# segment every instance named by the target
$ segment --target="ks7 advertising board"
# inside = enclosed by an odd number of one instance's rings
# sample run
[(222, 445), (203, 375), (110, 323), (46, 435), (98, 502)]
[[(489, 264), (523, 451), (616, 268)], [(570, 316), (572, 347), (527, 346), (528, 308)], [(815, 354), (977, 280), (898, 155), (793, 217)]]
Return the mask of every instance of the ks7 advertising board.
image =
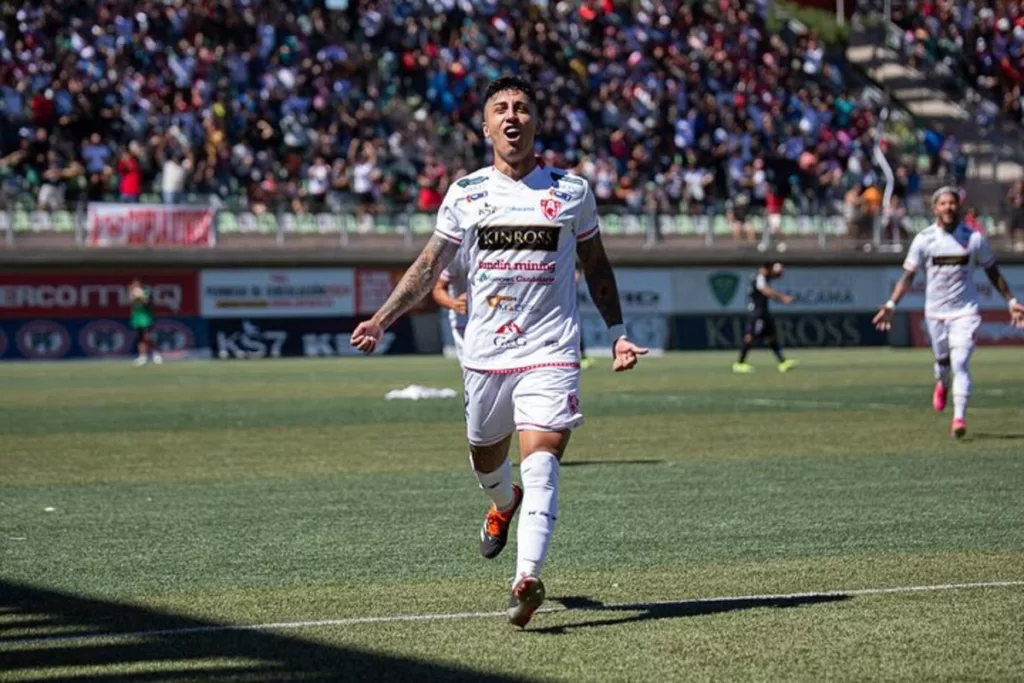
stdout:
[[(335, 318), (238, 318), (209, 320), (209, 329), (212, 351), (215, 357), (225, 360), (234, 359), (246, 360), (287, 357), (324, 357), (360, 355), (350, 344), (350, 336), (360, 320), (354, 316)], [(403, 317), (387, 330), (375, 353), (382, 354), (414, 353), (415, 347), (411, 322)]]
[[(57, 318), (120, 318), (129, 316), (129, 286), (133, 274), (66, 271), (37, 271), (25, 273), (0, 273), (0, 319)], [(155, 317), (189, 317), (197, 315), (197, 277), (194, 271), (143, 273), (140, 278), (150, 289)]]

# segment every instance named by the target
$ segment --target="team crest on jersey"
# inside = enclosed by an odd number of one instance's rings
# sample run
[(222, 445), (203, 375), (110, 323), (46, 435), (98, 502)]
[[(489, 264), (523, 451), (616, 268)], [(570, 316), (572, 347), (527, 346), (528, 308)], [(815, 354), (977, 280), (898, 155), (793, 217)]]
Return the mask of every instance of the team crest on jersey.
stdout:
[(561, 209), (562, 203), (555, 199), (542, 199), (540, 202), (541, 209), (544, 216), (550, 221), (554, 221), (557, 217)]

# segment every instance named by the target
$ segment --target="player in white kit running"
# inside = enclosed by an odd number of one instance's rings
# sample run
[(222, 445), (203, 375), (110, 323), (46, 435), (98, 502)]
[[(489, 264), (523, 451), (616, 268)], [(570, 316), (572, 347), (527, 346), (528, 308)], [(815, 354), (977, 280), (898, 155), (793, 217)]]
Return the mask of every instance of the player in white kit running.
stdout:
[(1007, 300), (1012, 325), (1019, 328), (1024, 327), (1024, 306), (1018, 303), (995, 263), (995, 258), (986, 238), (960, 221), (960, 196), (958, 190), (949, 186), (938, 189), (932, 198), (936, 221), (916, 236), (912, 242), (903, 265), (904, 273), (895, 286), (889, 301), (882, 306), (874, 318), (875, 325), (881, 330), (889, 330), (893, 311), (899, 301), (910, 288), (916, 272), (924, 267), (926, 274), (925, 314), (935, 360), (934, 368), (936, 383), (933, 393), (933, 406), (936, 411), (944, 411), (952, 373), (952, 388), (954, 411), (951, 432), (957, 439), (966, 433), (966, 409), (971, 390), (969, 362), (975, 346), (975, 334), (981, 322), (977, 292), (973, 277), (975, 268), (981, 267), (993, 285)]
[[(485, 94), (483, 133), (494, 146), (494, 165), (475, 172), (451, 185), (438, 213), (436, 231), (382, 308), (353, 332), (352, 345), (371, 354), (386, 328), (426, 294), (461, 246), (468, 263), (468, 318), (461, 357), (466, 395), (466, 418), (472, 465), (480, 486), (492, 501), (481, 532), (480, 551), (487, 558), (497, 557), (505, 545), (510, 524), (517, 509), (522, 508), (517, 534), (517, 560), (507, 615), (512, 625), (525, 626), (545, 597), (540, 577), (557, 514), (560, 462), (573, 430), (584, 422), (579, 398), (580, 336), (574, 267), (578, 256), (594, 303), (609, 328), (616, 372), (631, 369), (646, 351), (626, 338), (615, 278), (601, 241), (594, 195), (584, 179), (540, 163), (533, 151), (538, 118), (531, 86), (519, 77), (501, 77), (489, 85)], [(518, 433), (522, 487), (513, 485), (508, 453), (513, 433)]]
[(468, 319), (467, 311), (468, 307), (468, 292), (467, 273), (468, 265), (465, 259), (464, 252), (460, 250), (450, 264), (442, 272), (432, 290), (432, 297), (439, 306), (448, 310), (448, 317), (457, 359), (461, 362), (462, 356), (463, 339)]

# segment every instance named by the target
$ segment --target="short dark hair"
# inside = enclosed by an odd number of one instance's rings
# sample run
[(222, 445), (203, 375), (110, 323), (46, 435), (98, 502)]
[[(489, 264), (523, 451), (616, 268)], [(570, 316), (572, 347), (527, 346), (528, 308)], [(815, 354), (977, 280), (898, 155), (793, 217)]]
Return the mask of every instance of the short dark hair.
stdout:
[(484, 105), (495, 95), (503, 91), (518, 91), (527, 96), (531, 103), (535, 103), (534, 90), (528, 81), (521, 77), (512, 75), (506, 75), (497, 78), (490, 82), (485, 90)]

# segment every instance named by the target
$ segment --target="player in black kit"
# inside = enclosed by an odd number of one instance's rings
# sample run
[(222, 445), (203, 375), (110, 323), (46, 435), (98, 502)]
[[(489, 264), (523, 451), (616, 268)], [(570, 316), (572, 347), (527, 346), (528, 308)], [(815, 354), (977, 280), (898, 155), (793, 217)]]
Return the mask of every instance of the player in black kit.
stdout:
[(792, 303), (792, 297), (771, 288), (768, 282), (783, 276), (783, 264), (776, 262), (765, 262), (751, 278), (748, 293), (748, 317), (745, 328), (742, 347), (738, 361), (733, 364), (733, 371), (739, 373), (753, 373), (754, 367), (745, 361), (754, 342), (762, 338), (778, 358), (778, 372), (786, 372), (795, 365), (795, 361), (784, 359), (774, 320), (769, 310), (770, 299), (785, 304)]

